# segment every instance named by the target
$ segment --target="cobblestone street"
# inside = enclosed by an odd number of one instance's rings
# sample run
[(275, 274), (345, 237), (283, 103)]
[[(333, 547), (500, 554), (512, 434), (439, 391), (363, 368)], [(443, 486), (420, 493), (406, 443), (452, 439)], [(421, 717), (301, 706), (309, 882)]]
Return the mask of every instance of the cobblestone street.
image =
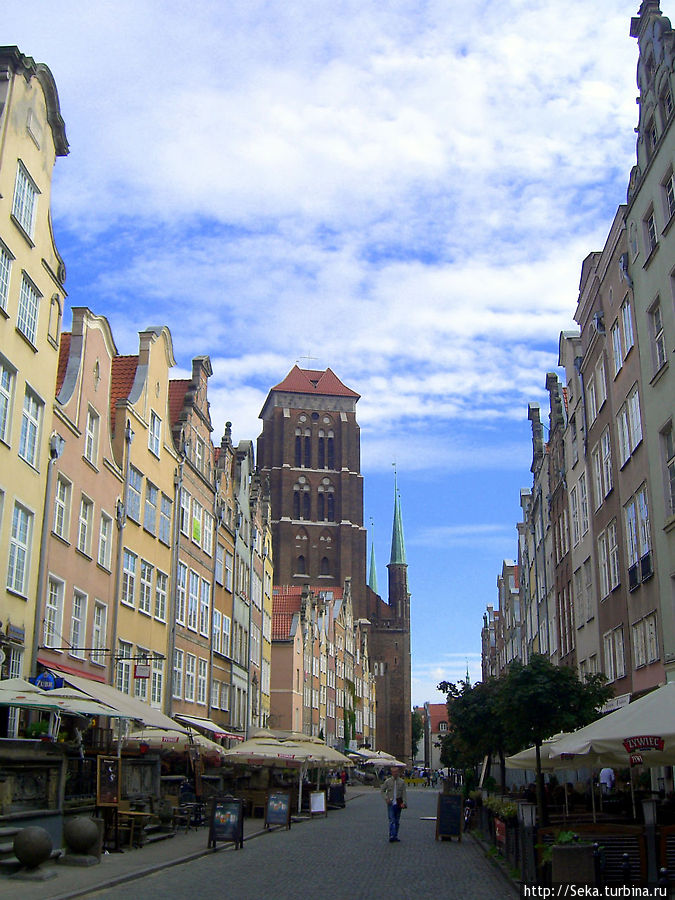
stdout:
[(353, 798), (344, 810), (331, 811), (328, 817), (293, 825), (290, 831), (281, 830), (246, 842), (244, 850), (223, 852), (167, 869), (120, 887), (101, 890), (85, 895), (110, 900), (122, 900), (132, 894), (148, 900), (194, 896), (204, 900), (233, 896), (243, 900), (258, 898), (322, 900), (425, 900), (431, 898), (474, 900), (501, 900), (518, 894), (503, 875), (485, 858), (481, 849), (470, 837), (458, 842), (435, 842), (435, 822), (421, 817), (436, 816), (436, 791), (419, 789), (409, 791), (409, 808), (403, 812), (399, 844), (388, 843), (386, 810), (378, 791)]

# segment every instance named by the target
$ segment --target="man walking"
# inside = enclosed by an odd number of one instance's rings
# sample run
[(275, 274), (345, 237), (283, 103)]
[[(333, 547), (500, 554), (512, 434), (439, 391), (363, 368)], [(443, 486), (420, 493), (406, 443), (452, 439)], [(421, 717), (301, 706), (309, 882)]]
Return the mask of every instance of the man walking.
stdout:
[(406, 785), (402, 776), (403, 766), (391, 766), (390, 770), (391, 774), (383, 783), (381, 790), (387, 805), (389, 825), (389, 842), (399, 842), (398, 834), (400, 821), (401, 810), (407, 807)]

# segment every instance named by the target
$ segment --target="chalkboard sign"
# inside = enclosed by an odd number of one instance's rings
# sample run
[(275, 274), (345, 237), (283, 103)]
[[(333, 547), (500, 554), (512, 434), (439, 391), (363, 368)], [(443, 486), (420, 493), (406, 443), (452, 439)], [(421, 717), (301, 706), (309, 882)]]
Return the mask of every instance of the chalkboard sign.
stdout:
[(208, 847), (215, 847), (218, 842), (233, 842), (236, 849), (243, 848), (243, 800), (231, 797), (214, 797), (211, 802), (211, 807), (209, 819), (209, 828)]
[(327, 816), (326, 791), (314, 791), (310, 793), (310, 816), (319, 815)]
[(119, 803), (120, 777), (120, 759), (116, 757), (97, 756), (97, 806), (102, 807), (116, 807)]
[(456, 837), (461, 840), (463, 799), (461, 794), (457, 793), (439, 793), (438, 798), (436, 825), (436, 840), (440, 839)]
[(265, 810), (265, 827), (268, 828), (273, 825), (280, 825), (291, 828), (291, 797), (289, 793), (285, 792), (269, 792)]

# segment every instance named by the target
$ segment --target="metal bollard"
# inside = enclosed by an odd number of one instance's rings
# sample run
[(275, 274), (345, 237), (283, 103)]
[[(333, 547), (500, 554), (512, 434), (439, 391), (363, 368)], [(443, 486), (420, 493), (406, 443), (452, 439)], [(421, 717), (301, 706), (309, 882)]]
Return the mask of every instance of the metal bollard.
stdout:
[(622, 854), (621, 873), (621, 881), (623, 885), (628, 886), (632, 884), (630, 859), (628, 853)]

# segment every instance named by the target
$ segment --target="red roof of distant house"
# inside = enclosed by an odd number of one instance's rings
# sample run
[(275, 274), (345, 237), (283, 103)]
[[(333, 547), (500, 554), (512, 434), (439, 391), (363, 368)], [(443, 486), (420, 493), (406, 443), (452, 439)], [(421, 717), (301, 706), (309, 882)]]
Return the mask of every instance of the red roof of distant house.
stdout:
[(430, 726), (431, 732), (435, 733), (440, 731), (440, 722), (448, 722), (448, 712), (447, 705), (443, 703), (437, 704), (430, 704), (428, 706)]
[(115, 412), (117, 401), (128, 397), (134, 382), (138, 363), (138, 356), (117, 356), (112, 359), (110, 399), (111, 419), (111, 429), (114, 433), (115, 427)]
[(182, 410), (184, 405), (185, 396), (191, 383), (191, 379), (178, 379), (169, 381), (169, 407), (170, 423), (172, 427), (175, 425)]
[[(280, 585), (273, 588), (272, 632), (272, 640), (289, 640), (294, 615), (300, 612), (303, 592), (307, 587), (303, 585)], [(335, 599), (341, 599), (343, 595), (342, 589), (337, 587), (327, 589), (323, 586), (309, 586), (309, 590), (315, 595), (321, 592), (331, 592)]]
[(326, 371), (302, 369), (295, 365), (284, 380), (270, 390), (275, 391), (282, 391), (290, 393), (313, 394), (332, 396), (344, 396), (359, 399), (360, 395), (344, 385), (331, 369), (327, 367)]
[(71, 332), (63, 332), (61, 335), (59, 350), (59, 355), (55, 396), (58, 396), (64, 381), (70, 352), (71, 336)]

